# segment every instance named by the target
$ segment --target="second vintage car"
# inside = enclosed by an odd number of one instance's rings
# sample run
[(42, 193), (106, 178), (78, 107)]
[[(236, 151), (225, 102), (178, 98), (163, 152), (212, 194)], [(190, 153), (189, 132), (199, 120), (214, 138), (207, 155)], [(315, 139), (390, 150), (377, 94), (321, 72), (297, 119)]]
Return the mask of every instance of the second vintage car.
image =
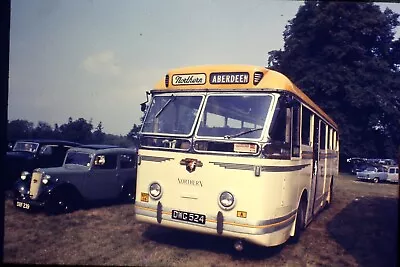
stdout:
[(72, 211), (80, 207), (88, 202), (110, 199), (115, 199), (119, 198), (128, 201), (134, 201), (136, 182), (136, 168), (137, 152), (135, 149), (131, 149), (105, 145), (85, 145), (78, 148), (70, 148), (61, 167), (35, 169), (33, 173), (23, 172), (19, 180), (16, 185), (14, 203), (16, 207), (29, 210), (37, 208), (43, 208), (48, 214), (55, 214)]
[(20, 140), (16, 141), (11, 150), (7, 152), (5, 160), (6, 172), (3, 176), (4, 183), (6, 189), (11, 189), (13, 185), (18, 179), (22, 171), (27, 171), (31, 172), (37, 168), (41, 168), (58, 167), (62, 165), (68, 149), (82, 145), (78, 143), (61, 140), (33, 139), (27, 139), (25, 140)]

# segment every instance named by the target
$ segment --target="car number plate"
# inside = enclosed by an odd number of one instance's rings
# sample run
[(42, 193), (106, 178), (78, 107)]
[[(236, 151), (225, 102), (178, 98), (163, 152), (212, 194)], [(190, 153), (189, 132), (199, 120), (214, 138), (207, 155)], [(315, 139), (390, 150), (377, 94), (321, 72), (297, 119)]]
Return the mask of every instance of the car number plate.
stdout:
[(205, 215), (188, 212), (180, 211), (176, 210), (172, 210), (172, 219), (173, 219), (190, 222), (201, 224), (205, 224), (206, 220), (206, 216)]
[(30, 209), (30, 204), (18, 201), (16, 202), (16, 206), (24, 209)]

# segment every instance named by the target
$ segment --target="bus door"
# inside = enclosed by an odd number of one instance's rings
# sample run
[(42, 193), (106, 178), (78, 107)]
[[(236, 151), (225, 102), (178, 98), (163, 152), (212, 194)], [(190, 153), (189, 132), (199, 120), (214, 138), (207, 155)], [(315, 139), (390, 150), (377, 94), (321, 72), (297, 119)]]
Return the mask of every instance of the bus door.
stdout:
[(311, 185), (311, 214), (314, 215), (315, 213), (315, 202), (317, 198), (318, 177), (319, 159), (319, 129), (320, 121), (318, 117), (314, 115), (313, 132), (313, 167)]

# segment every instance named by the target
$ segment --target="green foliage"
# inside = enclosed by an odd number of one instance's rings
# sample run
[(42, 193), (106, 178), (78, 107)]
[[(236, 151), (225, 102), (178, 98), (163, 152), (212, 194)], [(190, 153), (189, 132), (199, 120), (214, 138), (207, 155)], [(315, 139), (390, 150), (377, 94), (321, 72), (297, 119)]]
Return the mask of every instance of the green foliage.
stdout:
[[(28, 139), (32, 138), (39, 139), (52, 139), (67, 140), (77, 142), (84, 144), (102, 144), (115, 145), (123, 147), (133, 147), (137, 146), (137, 139), (129, 135), (125, 136), (109, 134), (102, 132), (104, 128), (101, 121), (93, 131), (92, 121), (81, 118), (74, 120), (70, 117), (68, 118), (68, 122), (61, 125), (55, 124), (53, 129), (48, 123), (41, 121), (40, 120), (35, 128), (33, 123), (26, 120), (14, 120), (8, 122), (8, 140)], [(141, 129), (136, 123), (130, 133), (136, 133)]]
[(105, 135), (106, 135), (103, 131), (103, 129), (102, 122), (99, 122), (98, 126), (97, 126), (95, 131), (93, 133), (92, 137), (92, 141), (95, 143), (103, 143), (104, 141)]
[(387, 9), (383, 12), (372, 3), (306, 1), (304, 5), (300, 7), (296, 16), (289, 22), (283, 34), (285, 43), (284, 50), (277, 50), (269, 52), (268, 66), (285, 74), (330, 115), (338, 123), (341, 141), (341, 152), (346, 156), (373, 157), (396, 157), (396, 149), (400, 143), (400, 60), (400, 40), (394, 40), (394, 30), (399, 24), (398, 15)]
[(123, 147), (131, 148), (136, 146), (135, 142), (131, 139), (126, 136), (121, 136), (109, 134), (106, 134), (103, 142), (106, 144), (113, 145), (115, 145)]
[(68, 123), (61, 125), (60, 128), (61, 134), (65, 139), (70, 141), (86, 143), (91, 141), (91, 140), (93, 125), (89, 122), (82, 118), (76, 119), (78, 120), (73, 121), (70, 117)]
[(31, 138), (34, 129), (34, 125), (33, 123), (26, 120), (21, 120), (17, 120), (9, 121), (8, 124), (7, 131), (7, 135), (9, 140), (14, 140), (26, 138)]

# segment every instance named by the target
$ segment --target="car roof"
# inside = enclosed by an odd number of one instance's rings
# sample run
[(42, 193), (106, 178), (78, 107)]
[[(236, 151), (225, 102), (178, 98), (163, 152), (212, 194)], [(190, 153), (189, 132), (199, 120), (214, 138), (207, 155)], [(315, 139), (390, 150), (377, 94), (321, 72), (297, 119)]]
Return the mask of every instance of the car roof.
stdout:
[(83, 146), (71, 148), (69, 151), (73, 151), (91, 153), (99, 154), (108, 153), (132, 153), (136, 154), (137, 150), (133, 148), (127, 148), (109, 145), (83, 145)]
[(120, 148), (120, 147), (115, 145), (99, 144), (84, 144), (86, 145), (82, 145), (79, 147), (84, 148), (94, 149), (96, 150), (103, 149), (116, 148)]
[(81, 146), (82, 144), (75, 142), (63, 140), (51, 139), (20, 139), (15, 141), (16, 142), (30, 142), (42, 144), (58, 144), (74, 146)]

